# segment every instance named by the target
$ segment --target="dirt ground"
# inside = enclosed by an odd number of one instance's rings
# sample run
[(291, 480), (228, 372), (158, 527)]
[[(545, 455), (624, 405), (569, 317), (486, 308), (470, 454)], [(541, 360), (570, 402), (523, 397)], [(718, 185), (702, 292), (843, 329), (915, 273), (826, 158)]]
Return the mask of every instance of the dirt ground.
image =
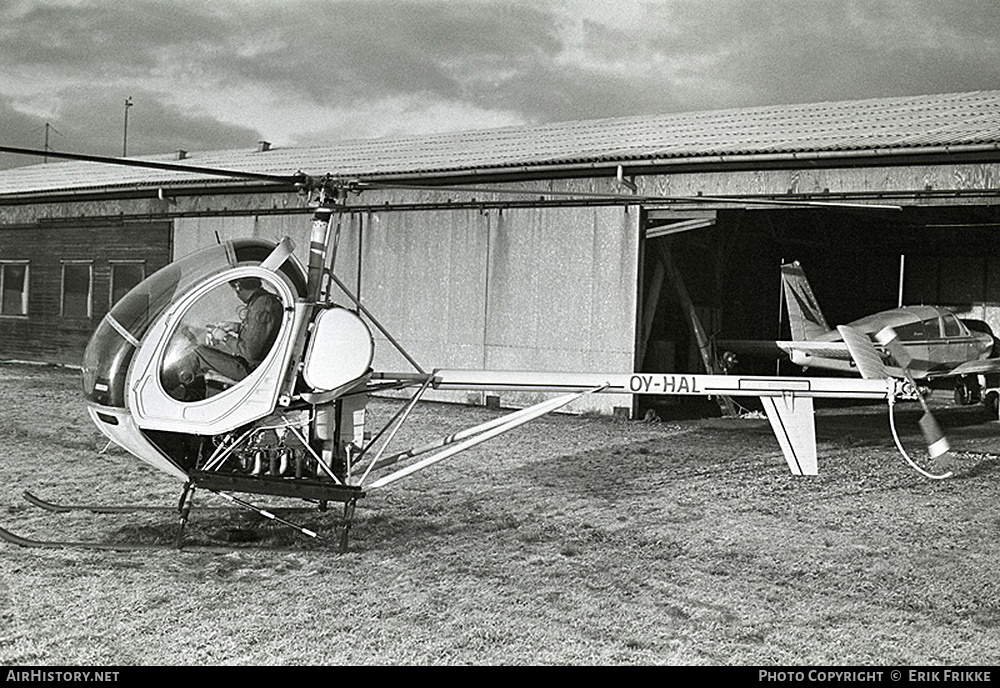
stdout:
[[(228, 509), (213, 495), (200, 495), (189, 529), (191, 542), (228, 545), (229, 554), (31, 549), (0, 543), (0, 665), (52, 664), (183, 665), (330, 664), (989, 665), (1000, 656), (1000, 585), (994, 572), (1000, 549), (999, 424), (978, 407), (955, 407), (944, 398), (932, 401), (953, 446), (948, 480), (928, 480), (906, 464), (894, 447), (884, 406), (821, 407), (817, 412), (820, 476), (791, 477), (764, 418), (662, 418), (656, 422), (550, 416), (366, 497), (360, 504), (348, 554), (336, 553), (336, 526), (328, 513), (288, 514), (288, 518), (319, 532), (320, 543), (250, 513)], [(66, 369), (0, 364), (0, 446), (3, 452), (0, 526), (29, 537), (169, 544), (177, 522), (171, 514), (100, 515), (46, 513), (23, 500), (25, 490), (56, 502), (175, 504), (181, 485), (106, 445), (85, 414), (76, 373)], [(421, 404), (397, 441), (403, 449), (498, 415), (484, 408)], [(896, 409), (901, 440), (918, 462), (923, 460), (915, 403)], [(393, 400), (372, 400), (371, 415), (384, 421), (399, 407)], [(232, 532), (258, 532), (255, 542), (232, 543)]]

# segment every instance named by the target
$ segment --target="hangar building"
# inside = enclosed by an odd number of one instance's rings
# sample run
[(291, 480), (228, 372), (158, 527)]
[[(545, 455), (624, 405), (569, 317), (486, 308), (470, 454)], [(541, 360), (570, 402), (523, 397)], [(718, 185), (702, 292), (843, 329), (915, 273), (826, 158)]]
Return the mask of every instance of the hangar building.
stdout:
[[(346, 195), (337, 260), (338, 275), (425, 368), (597, 371), (704, 371), (704, 339), (774, 339), (782, 336), (779, 267), (784, 260), (802, 263), (831, 324), (904, 302), (943, 304), (1000, 332), (1000, 90), (629, 117), (284, 148), (262, 143), (245, 150), (176, 153), (140, 159), (201, 168), (186, 172), (78, 161), (40, 163), (0, 172), (0, 358), (79, 364), (86, 340), (112, 303), (143, 277), (192, 250), (232, 237), (292, 237), (305, 262), (312, 209), (294, 185), (206, 173), (216, 169), (276, 175), (304, 174), (378, 182), (377, 187)], [(381, 346), (375, 365), (401, 371), (407, 364), (391, 347)], [(638, 411), (634, 399), (588, 402)]]

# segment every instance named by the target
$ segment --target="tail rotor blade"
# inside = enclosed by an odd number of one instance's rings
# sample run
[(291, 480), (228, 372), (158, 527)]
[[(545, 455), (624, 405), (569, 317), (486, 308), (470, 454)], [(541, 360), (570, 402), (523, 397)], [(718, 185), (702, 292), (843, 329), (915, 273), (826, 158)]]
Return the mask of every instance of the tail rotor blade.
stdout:
[(867, 379), (884, 379), (890, 376), (879, 354), (867, 336), (851, 327), (842, 325), (837, 328), (841, 335), (860, 374)]
[(929, 411), (926, 410), (918, 422), (927, 444), (929, 455), (931, 459), (936, 459), (942, 456), (948, 452), (950, 448), (948, 441), (936, 420)]
[(948, 441), (916, 385), (908, 366), (912, 362), (912, 358), (904, 347), (891, 327), (886, 327), (874, 336), (876, 341), (881, 344), (898, 365), (902, 368), (907, 381), (917, 390), (917, 397), (924, 412), (918, 422), (925, 439), (930, 459), (936, 459), (947, 453), (950, 448)]
[[(942, 459), (950, 450), (949, 443), (940, 426), (932, 414), (926, 401), (921, 394), (909, 369), (912, 359), (892, 328), (887, 326), (874, 337), (876, 341), (900, 369), (906, 381), (910, 386), (923, 410), (923, 414), (918, 422), (926, 443), (930, 459), (942, 465), (947, 463), (948, 459)], [(887, 371), (875, 349), (867, 337), (846, 326), (839, 329), (860, 370), (865, 377), (883, 374)], [(892, 417), (892, 407), (890, 403), (890, 421), (897, 446), (901, 453), (910, 465), (926, 477), (937, 479), (947, 478), (953, 474), (949, 471), (939, 475), (928, 473), (913, 462), (900, 444)]]
[(908, 367), (912, 361), (912, 357), (897, 336), (895, 330), (890, 327), (885, 327), (875, 335), (875, 339), (889, 354), (898, 366), (906, 371), (909, 376)]

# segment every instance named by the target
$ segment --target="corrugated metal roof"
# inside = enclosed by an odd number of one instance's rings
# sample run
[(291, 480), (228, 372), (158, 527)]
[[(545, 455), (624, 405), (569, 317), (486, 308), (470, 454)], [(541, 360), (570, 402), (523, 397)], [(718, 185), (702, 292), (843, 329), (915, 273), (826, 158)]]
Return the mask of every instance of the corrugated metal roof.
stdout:
[[(235, 150), (191, 153), (181, 164), (281, 175), (300, 173), (349, 177), (468, 172), (545, 167), (692, 160), (722, 157), (733, 161), (745, 156), (808, 154), (850, 155), (868, 151), (903, 152), (937, 147), (996, 146), (1000, 141), (1000, 90), (962, 93), (762, 107), (580, 121), (381, 139), (354, 140), (313, 147), (274, 147), (267, 151)], [(219, 177), (82, 162), (50, 163), (0, 171), (0, 195), (67, 190), (88, 190), (218, 181)], [(140, 159), (176, 162), (176, 156), (164, 155)]]

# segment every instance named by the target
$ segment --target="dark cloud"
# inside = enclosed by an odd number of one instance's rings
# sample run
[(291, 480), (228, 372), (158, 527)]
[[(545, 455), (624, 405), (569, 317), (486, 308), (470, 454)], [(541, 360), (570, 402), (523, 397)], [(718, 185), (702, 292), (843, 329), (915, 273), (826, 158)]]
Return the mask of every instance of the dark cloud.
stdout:
[[(0, 97), (0, 143), (8, 143), (15, 147), (28, 147), (40, 149), (44, 149), (47, 132), (51, 139), (57, 140), (59, 135), (52, 131), (46, 132), (46, 122), (39, 118), (24, 114), (14, 109), (8, 99)], [(23, 156), (5, 153), (0, 153), (0, 169), (6, 169), (36, 162), (37, 160)]]
[[(632, 32), (592, 22), (583, 22), (584, 52), (594, 58), (594, 64), (535, 61), (494, 89), (474, 89), (471, 94), (480, 104), (499, 99), (534, 121), (547, 121), (907, 95), (1000, 88), (1000, 14), (990, 2), (784, 2), (773, 0), (734, 1), (730, 2), (677, 2), (646, 5)], [(599, 66), (615, 61), (627, 67), (611, 72)]]
[(294, 0), (272, 3), (132, 2), (37, 7), (16, 16), (0, 11), (0, 60), (11, 69), (58, 70), (61, 75), (96, 81), (110, 76), (138, 78), (162, 70), (191, 75), (218, 85), (251, 84), (310, 98), (325, 104), (412, 93), (433, 93), (443, 97), (460, 97), (467, 69), (509, 69), (530, 61), (549, 58), (560, 47), (552, 32), (553, 18), (527, 5), (356, 0), (338, 3), (325, 0)]
[(122, 91), (117, 98), (82, 87), (63, 95), (64, 107), (60, 108), (58, 122), (67, 149), (103, 155), (119, 155), (123, 152), (124, 136), (125, 99), (130, 98), (133, 104), (129, 109), (127, 153), (133, 155), (166, 152), (181, 149), (189, 151), (252, 148), (261, 138), (261, 134), (251, 128), (225, 124), (203, 114), (189, 112), (161, 101), (158, 94), (142, 91)]
[(167, 63), (168, 59), (186, 56), (194, 57), (211, 49), (233, 29), (223, 18), (201, 8), (205, 5), (137, 1), (133, 2), (84, 3), (80, 4), (15, 2), (0, 9), (0, 57), (8, 69), (57, 70), (61, 76), (95, 80), (110, 76), (143, 76)]
[(130, 153), (251, 146), (265, 125), (240, 111), (223, 112), (224, 103), (252, 101), (265, 114), (281, 103), (309, 108), (289, 137), (299, 141), (315, 132), (343, 132), (349, 137), (402, 129), (445, 112), (455, 120), (433, 123), (434, 130), (488, 126), (489, 121), (541, 122), (760, 105), (1000, 88), (1000, 15), (993, 2), (969, 0), (846, 0), (831, 3), (794, 0), (684, 0), (607, 4), (566, 1), (407, 0), (159, 1), (148, 0), (76, 2), (16, 0), (0, 5), (0, 88), (10, 83), (10, 101), (0, 103), (4, 138), (36, 140), (46, 121), (23, 112), (54, 112), (46, 119), (64, 133), (61, 144), (87, 152), (121, 153), (122, 100), (133, 95), (137, 104), (130, 112)]
[[(123, 92), (116, 98), (83, 88), (63, 94), (64, 105), (55, 117), (47, 118), (24, 114), (14, 109), (8, 101), (0, 101), (0, 141), (14, 146), (44, 150), (47, 124), (49, 150), (118, 157), (125, 151), (125, 97), (131, 97), (133, 104), (129, 109), (127, 153), (133, 155), (162, 153), (183, 149), (188, 151), (253, 148), (262, 137), (260, 133), (251, 128), (222, 123), (202, 114), (188, 112), (160, 102), (157, 94), (138, 91), (134, 94)], [(0, 169), (35, 163), (38, 159), (18, 155), (0, 154)]]
[(279, 21), (274, 7), (270, 16), (256, 18), (254, 37), (261, 52), (250, 59), (231, 52), (217, 51), (206, 61), (212, 72), (242, 81), (268, 84), (291, 93), (309, 95), (318, 103), (348, 104), (367, 99), (406, 95), (433, 94), (440, 98), (456, 99), (464, 96), (463, 82), (480, 74), (525, 67), (532, 62), (549, 59), (560, 47), (554, 33), (554, 18), (528, 5), (488, 5), (473, 3), (409, 2), (394, 0), (339, 2), (307, 1), (293, 4), (299, 17), (312, 18), (302, 22)]
[(709, 22), (693, 4), (679, 4), (667, 21), (685, 30), (650, 40), (651, 49), (706, 65), (701, 77), (707, 99), (696, 96), (694, 109), (879, 97), (1000, 88), (1000, 76), (994, 66), (1000, 58), (1000, 14), (990, 2), (951, 2), (915, 1), (783, 2), (763, 0), (720, 3), (714, 9)]

